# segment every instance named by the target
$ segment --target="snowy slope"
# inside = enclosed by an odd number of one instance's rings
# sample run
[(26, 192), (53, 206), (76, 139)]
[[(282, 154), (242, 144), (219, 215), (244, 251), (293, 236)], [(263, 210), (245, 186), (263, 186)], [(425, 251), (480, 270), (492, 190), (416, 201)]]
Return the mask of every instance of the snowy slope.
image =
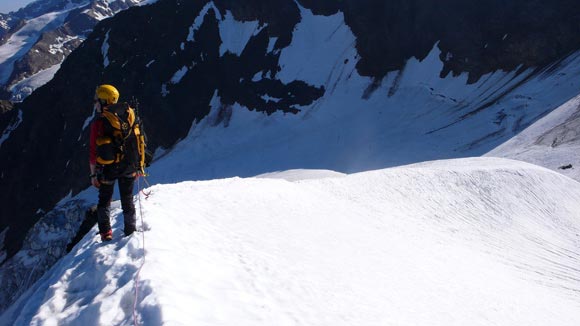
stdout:
[(25, 53), (30, 50), (45, 29), (51, 28), (55, 28), (63, 23), (70, 10), (70, 9), (57, 12), (49, 13), (30, 20), (26, 24), (26, 25), (11, 36), (6, 43), (0, 46), (0, 83), (5, 84), (13, 70), (14, 62), (19, 59)]
[[(299, 169), (327, 169), (350, 173), (429, 160), (483, 155), (517, 134), (538, 119), (578, 94), (580, 67), (580, 53), (575, 53), (555, 67), (536, 74), (530, 69), (521, 73), (499, 71), (483, 76), (476, 84), (467, 84), (467, 75), (440, 77), (443, 64), (439, 47), (435, 44), (430, 54), (421, 61), (411, 57), (403, 70), (390, 73), (383, 79), (378, 81), (360, 75), (355, 68), (358, 56), (355, 46), (356, 40), (340, 13), (327, 17), (313, 15), (311, 11), (301, 7), (302, 20), (295, 29), (291, 45), (280, 50), (280, 71), (273, 76), (268, 72), (256, 73), (255, 80), (273, 78), (285, 83), (301, 80), (315, 86), (324, 86), (326, 93), (311, 105), (300, 107), (301, 112), (295, 115), (278, 112), (268, 116), (239, 104), (224, 105), (217, 91), (210, 104), (212, 113), (201, 121), (195, 121), (188, 136), (171, 150), (171, 154), (151, 173), (161, 182), (220, 178), (230, 176), (251, 176), (276, 170)], [(239, 49), (238, 38), (227, 38), (219, 49)], [(236, 31), (244, 35), (252, 34), (257, 26), (247, 22)], [(220, 33), (230, 30), (232, 22), (225, 17), (220, 24)], [(262, 98), (271, 102), (280, 101), (274, 96), (265, 93)]]
[(577, 96), (555, 110), (548, 115), (505, 143), (489, 152), (485, 156), (505, 157), (524, 161), (543, 166), (559, 172), (580, 181), (580, 96)]
[(79, 0), (77, 1), (36, 1), (16, 12), (11, 14), (13, 18), (22, 20), (21, 26), (16, 26), (7, 36), (7, 41), (0, 44), (0, 85), (13, 95), (11, 100), (20, 102), (36, 89), (50, 81), (59, 68), (64, 59), (84, 40), (98, 21), (114, 16), (118, 12), (131, 6), (152, 4), (157, 0)]
[[(578, 325), (580, 321), (580, 184), (546, 169), (515, 161), (489, 158), (474, 158), (433, 162), (349, 175), (320, 171), (301, 172), (289, 171), (277, 177), (290, 176), (291, 181), (279, 178), (236, 178), (153, 186), (149, 199), (140, 198), (144, 231), (122, 239), (122, 221), (116, 205), (115, 241), (102, 245), (92, 232), (67, 256), (58, 263), (0, 318), (0, 325), (132, 325), (134, 312), (141, 325), (547, 325)], [(134, 286), (139, 275), (137, 301)]]
[[(187, 180), (211, 179), (238, 176), (244, 177), (292, 169), (325, 169), (348, 173), (395, 166), (427, 160), (482, 155), (519, 132), (534, 121), (578, 94), (580, 67), (579, 53), (540, 73), (534, 74), (531, 69), (520, 73), (499, 71), (484, 76), (475, 84), (467, 84), (467, 75), (439, 77), (443, 64), (439, 45), (435, 44), (430, 54), (422, 60), (410, 59), (403, 70), (389, 73), (382, 81), (362, 76), (354, 69), (360, 57), (355, 48), (356, 39), (340, 13), (326, 17), (313, 15), (311, 11), (301, 7), (302, 19), (295, 29), (291, 44), (284, 49), (275, 49), (276, 38), (271, 38), (267, 51), (280, 53), (280, 71), (260, 71), (251, 80), (277, 79), (285, 83), (300, 80), (316, 86), (324, 86), (326, 93), (311, 105), (300, 107), (301, 112), (295, 115), (278, 112), (271, 115), (253, 111), (237, 103), (230, 106), (224, 105), (217, 90), (210, 104), (211, 112), (209, 116), (193, 123), (188, 136), (175, 146), (158, 152), (158, 159), (150, 170), (153, 183), (172, 183)], [(219, 25), (219, 32), (223, 39), (219, 53), (239, 55), (249, 38), (263, 26), (255, 22), (236, 23), (227, 12), (223, 17), (215, 12)], [(165, 88), (187, 80), (192, 70), (181, 65), (166, 76)], [(197, 31), (207, 12), (204, 8), (182, 42), (194, 42)], [(73, 139), (80, 142), (93, 112), (87, 109), (75, 135)], [(97, 198), (94, 190), (90, 189), (73, 198), (94, 202)], [(19, 273), (1, 272), (15, 284), (20, 285), (21, 279), (14, 280), (14, 274), (32, 275), (31, 269), (22, 269)], [(266, 92), (261, 98), (274, 104), (282, 100)], [(19, 124), (15, 123), (0, 139), (3, 143)], [(77, 192), (72, 189), (64, 189), (62, 196)], [(70, 171), (69, 160), (59, 168)], [(109, 43), (103, 37), (101, 51)], [(103, 63), (108, 57), (109, 51), (103, 51)], [(147, 68), (156, 61), (147, 58)], [(61, 204), (71, 199), (70, 195), (62, 199)], [(61, 182), (68, 188), (73, 183)], [(12, 287), (5, 286), (13, 296)]]

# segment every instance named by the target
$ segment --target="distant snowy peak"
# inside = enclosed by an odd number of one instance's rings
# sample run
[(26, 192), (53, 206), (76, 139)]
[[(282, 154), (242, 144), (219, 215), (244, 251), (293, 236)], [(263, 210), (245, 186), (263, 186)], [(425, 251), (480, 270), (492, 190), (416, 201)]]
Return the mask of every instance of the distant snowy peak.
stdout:
[(0, 13), (0, 44), (4, 44), (7, 39), (10, 35), (11, 31), (12, 31), (20, 27), (24, 24), (24, 20), (16, 17), (13, 15)]
[(85, 14), (86, 13), (99, 21), (113, 16), (118, 12), (127, 8), (138, 5), (147, 1), (145, 0), (93, 0), (88, 9), (85, 10)]
[(15, 12), (9, 13), (16, 17), (27, 20), (32, 19), (50, 12), (60, 11), (65, 9), (68, 7), (73, 7), (80, 6), (88, 4), (91, 0), (38, 0), (32, 2), (26, 6), (20, 9)]
[(0, 82), (4, 91), (0, 94), (3, 99), (9, 99), (15, 101), (21, 101), (37, 88), (49, 81), (65, 58), (81, 44), (99, 21), (113, 16), (117, 13), (130, 7), (152, 2), (147, 0), (40, 0), (32, 3), (14, 13), (0, 16)]
[(11, 35), (25, 26), (28, 21), (49, 13), (61, 11), (66, 9), (88, 4), (90, 0), (38, 0), (32, 2), (16, 11), (14, 11), (7, 13), (0, 13), (0, 45), (5, 43), (9, 39)]
[(1, 31), (5, 32), (9, 30), (10, 26), (9, 27), (10, 16), (5, 14), (0, 14), (0, 31)]

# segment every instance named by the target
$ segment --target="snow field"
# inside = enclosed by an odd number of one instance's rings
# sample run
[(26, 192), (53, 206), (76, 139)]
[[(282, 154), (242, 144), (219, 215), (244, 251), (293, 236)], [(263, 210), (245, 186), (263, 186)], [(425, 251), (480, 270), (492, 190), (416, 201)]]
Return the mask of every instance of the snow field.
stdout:
[[(120, 210), (116, 209), (115, 240), (103, 246), (93, 232), (0, 318), (0, 325), (133, 325), (134, 279), (145, 257), (137, 301), (138, 322), (145, 325), (578, 325), (580, 321), (580, 225), (580, 190), (576, 181), (528, 164), (491, 158), (440, 161), (349, 175), (325, 171), (288, 171), (244, 179), (234, 178), (153, 186), (153, 194), (143, 205), (146, 231), (122, 239)], [(438, 78), (442, 66), (438, 46), (422, 61), (411, 58), (403, 71), (388, 74), (373, 93), (368, 91), (372, 80), (357, 75), (355, 41), (341, 14), (321, 18), (302, 8), (303, 17), (290, 47), (281, 50), (281, 71), (274, 77), (286, 82), (297, 79), (325, 87), (327, 94), (295, 116), (278, 112), (268, 116), (234, 104), (228, 128), (214, 123), (222, 104), (216, 94), (211, 104), (212, 112), (205, 120), (194, 122), (190, 134), (154, 164), (150, 172), (158, 183), (252, 175), (298, 168), (329, 169), (349, 173), (442, 157), (480, 155), (516, 133), (524, 125), (578, 92), (574, 79), (579, 65), (577, 55), (551, 76), (537, 76), (473, 118), (461, 118), (528, 75), (529, 71), (519, 75), (499, 71), (485, 76), (477, 84), (465, 85), (466, 76)], [(229, 36), (243, 35), (242, 42), (230, 36), (220, 49), (237, 54), (260, 26), (250, 23)], [(97, 198), (92, 189), (76, 197)], [(235, 22), (224, 18), (220, 32)]]
[(40, 35), (45, 29), (62, 24), (71, 9), (65, 9), (59, 12), (49, 13), (28, 21), (26, 25), (11, 36), (6, 43), (0, 46), (0, 82), (4, 83), (9, 77), (13, 70), (13, 66), (15, 61), (20, 58), (21, 54), (26, 52), (33, 46)]
[(580, 187), (577, 182), (548, 170), (524, 163), (502, 159), (480, 158), (430, 162), (396, 168), (346, 175), (323, 171), (290, 171), (253, 178), (235, 178), (152, 186), (150, 199), (141, 200), (146, 231), (127, 238), (121, 238), (122, 218), (117, 217), (115, 239), (111, 244), (101, 245), (94, 234), (90, 234), (7, 313), (0, 320), (2, 325), (16, 315), (37, 325), (71, 325), (91, 320), (98, 325), (132, 325), (133, 281), (145, 253), (137, 309), (139, 321), (147, 325), (577, 325), (580, 320), (580, 256), (577, 252), (580, 241)]
[[(580, 53), (573, 54), (553, 72), (531, 76), (532, 69), (521, 73), (498, 71), (483, 76), (477, 83), (467, 85), (467, 75), (439, 77), (443, 67), (437, 43), (423, 60), (409, 59), (403, 70), (392, 72), (379, 81), (358, 74), (356, 67), (359, 57), (355, 48), (356, 39), (340, 13), (326, 17), (313, 15), (311, 11), (300, 7), (302, 18), (294, 30), (291, 45), (280, 50), (280, 71), (269, 77), (287, 83), (299, 79), (315, 86), (325, 86), (324, 96), (308, 106), (300, 107), (301, 112), (295, 115), (278, 112), (269, 115), (249, 110), (237, 103), (225, 108), (217, 92), (210, 103), (211, 111), (207, 117), (193, 123), (189, 134), (163, 157), (156, 161), (150, 172), (161, 183), (171, 183), (186, 180), (206, 180), (237, 176), (247, 177), (270, 172), (297, 169), (323, 169), (351, 173), (432, 160), (483, 155), (517, 134), (529, 124), (579, 93), (576, 75), (580, 72)], [(255, 32), (257, 22), (247, 22), (234, 32), (246, 34), (236, 42), (223, 43), (233, 54), (243, 49), (248, 36)], [(220, 33), (232, 27), (232, 19), (220, 17)], [(210, 5), (204, 8), (192, 28), (193, 32), (207, 10)], [(224, 110), (229, 113), (227, 128), (220, 120)], [(553, 166), (543, 158), (532, 162), (544, 166)], [(492, 105), (477, 114), (468, 115), (487, 104)], [(517, 87), (518, 82), (528, 77), (529, 81)], [(516, 87), (504, 96), (499, 95), (512, 87)], [(561, 155), (571, 154), (568, 147)]]
[[(568, 176), (576, 180), (580, 180), (580, 169), (577, 168), (580, 163), (580, 146), (577, 141), (579, 137), (578, 132), (580, 100), (580, 96), (576, 96), (562, 105), (546, 116), (526, 129), (521, 133), (484, 155), (494, 157), (501, 157), (519, 160), (543, 166)], [(566, 170), (559, 168), (569, 164), (573, 166)]]

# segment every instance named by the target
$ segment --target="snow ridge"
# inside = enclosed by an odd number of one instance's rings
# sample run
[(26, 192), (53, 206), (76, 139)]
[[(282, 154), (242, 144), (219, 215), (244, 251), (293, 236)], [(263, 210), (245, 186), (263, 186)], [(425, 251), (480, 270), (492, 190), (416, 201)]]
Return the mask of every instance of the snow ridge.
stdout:
[(1, 325), (74, 325), (90, 321), (110, 325), (132, 325), (133, 284), (136, 273), (145, 253), (147, 260), (138, 285), (142, 294), (137, 299), (138, 322), (144, 325), (285, 325), (383, 325), (387, 323), (399, 325), (577, 325), (580, 321), (577, 311), (580, 304), (578, 237), (580, 233), (580, 185), (575, 181), (546, 169), (520, 162), (493, 158), (476, 158), (432, 162), (344, 176), (324, 171), (304, 171), (304, 178), (300, 178), (301, 171), (245, 179), (235, 178), (153, 186), (150, 197), (142, 202), (146, 248), (140, 234), (122, 239), (120, 209), (115, 208), (115, 241), (101, 245), (91, 232), (0, 319)]

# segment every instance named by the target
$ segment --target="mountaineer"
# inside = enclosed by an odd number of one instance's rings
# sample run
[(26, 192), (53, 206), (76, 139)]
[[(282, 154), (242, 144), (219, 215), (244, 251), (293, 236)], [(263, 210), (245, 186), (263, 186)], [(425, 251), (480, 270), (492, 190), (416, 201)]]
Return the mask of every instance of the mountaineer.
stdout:
[(89, 151), (90, 177), (92, 185), (99, 190), (97, 210), (99, 232), (102, 241), (112, 241), (112, 231), (110, 221), (110, 206), (116, 180), (119, 190), (124, 219), (124, 236), (130, 236), (136, 229), (136, 214), (133, 199), (134, 182), (136, 177), (144, 174), (145, 158), (145, 138), (140, 126), (140, 121), (135, 112), (127, 103), (118, 103), (119, 97), (119, 92), (114, 86), (105, 84), (97, 87), (94, 99), (94, 108), (97, 114), (91, 124)]

